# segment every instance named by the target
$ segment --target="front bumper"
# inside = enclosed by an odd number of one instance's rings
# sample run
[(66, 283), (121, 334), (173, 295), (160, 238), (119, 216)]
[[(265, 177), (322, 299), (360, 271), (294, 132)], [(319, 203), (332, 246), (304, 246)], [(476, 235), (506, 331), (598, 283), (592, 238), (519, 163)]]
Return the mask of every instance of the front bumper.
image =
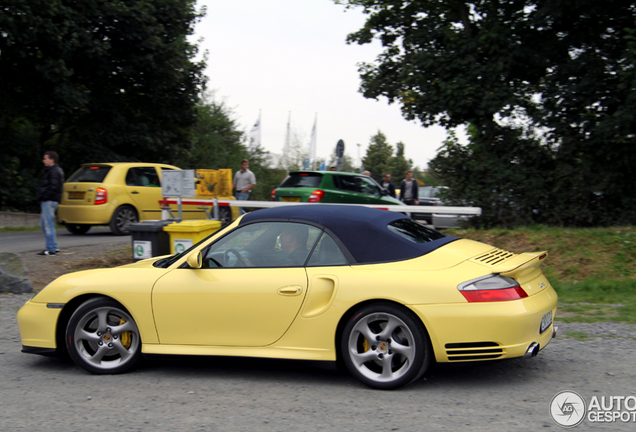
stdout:
[(56, 339), (56, 332), (57, 322), (61, 312), (61, 308), (50, 308), (44, 303), (37, 303), (29, 301), (18, 311), (17, 318), (24, 352), (36, 353), (40, 354), (43, 352), (35, 352), (38, 351), (55, 350), (57, 348)]

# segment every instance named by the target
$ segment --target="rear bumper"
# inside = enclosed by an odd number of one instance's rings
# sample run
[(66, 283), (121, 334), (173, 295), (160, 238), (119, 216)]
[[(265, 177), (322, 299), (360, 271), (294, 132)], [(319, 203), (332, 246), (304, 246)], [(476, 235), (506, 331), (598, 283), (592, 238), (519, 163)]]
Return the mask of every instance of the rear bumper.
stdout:
[[(545, 347), (551, 341), (554, 331), (554, 318), (557, 306), (557, 294), (550, 285), (543, 291), (530, 297), (518, 300), (501, 302), (424, 305), (411, 305), (410, 307), (422, 320), (428, 331), (435, 353), (436, 360), (442, 363), (524, 357), (532, 343), (538, 344), (537, 352)], [(552, 324), (540, 333), (541, 319), (548, 311), (552, 312)]]
[(76, 205), (60, 204), (58, 207), (57, 217), (59, 222), (65, 224), (80, 224), (105, 225), (109, 223), (112, 216), (112, 209), (110, 205)]

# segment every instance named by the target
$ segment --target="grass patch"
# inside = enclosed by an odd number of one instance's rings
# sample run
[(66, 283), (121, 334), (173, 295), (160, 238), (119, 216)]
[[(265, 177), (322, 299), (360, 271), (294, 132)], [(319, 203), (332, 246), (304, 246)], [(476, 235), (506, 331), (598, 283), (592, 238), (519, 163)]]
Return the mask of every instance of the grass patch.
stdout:
[(574, 331), (566, 331), (565, 334), (566, 337), (572, 338), (581, 341), (585, 341), (583, 342), (590, 340), (590, 335), (584, 332)]
[(464, 229), (448, 230), (448, 234), (458, 237), (476, 240), (516, 253), (548, 250), (549, 256), (543, 265), (544, 272), (559, 295), (559, 308), (556, 319), (568, 322), (590, 322), (609, 321), (636, 324), (636, 227), (586, 228), (560, 228), (540, 226), (534, 226), (509, 230), (499, 229), (486, 230)]

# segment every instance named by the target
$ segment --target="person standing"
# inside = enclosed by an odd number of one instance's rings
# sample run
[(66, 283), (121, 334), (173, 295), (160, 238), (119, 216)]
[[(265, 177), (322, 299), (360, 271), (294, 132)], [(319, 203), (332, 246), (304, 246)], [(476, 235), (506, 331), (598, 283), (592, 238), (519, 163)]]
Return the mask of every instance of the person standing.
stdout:
[(391, 176), (388, 172), (384, 176), (383, 181), (380, 185), (388, 192), (391, 197), (395, 198), (396, 196), (395, 186), (391, 183)]
[(418, 185), (417, 181), (413, 179), (413, 175), (411, 170), (406, 170), (406, 178), (401, 182), (400, 187), (400, 191), (399, 200), (403, 202), (408, 205), (419, 205)]
[(44, 172), (40, 182), (36, 197), (41, 209), (40, 226), (45, 235), (46, 249), (37, 254), (39, 255), (50, 256), (58, 254), (59, 250), (56, 240), (55, 217), (55, 213), (62, 196), (64, 177), (63, 171), (57, 164), (59, 157), (57, 153), (53, 151), (46, 151), (43, 157)]
[[(241, 170), (237, 171), (235, 175), (232, 187), (236, 189), (235, 196), (236, 200), (248, 200), (251, 189), (255, 186), (256, 182), (255, 176), (253, 172), (249, 170), (249, 162), (246, 158), (241, 161)], [(240, 207), (240, 213), (241, 215), (245, 214), (243, 207)]]

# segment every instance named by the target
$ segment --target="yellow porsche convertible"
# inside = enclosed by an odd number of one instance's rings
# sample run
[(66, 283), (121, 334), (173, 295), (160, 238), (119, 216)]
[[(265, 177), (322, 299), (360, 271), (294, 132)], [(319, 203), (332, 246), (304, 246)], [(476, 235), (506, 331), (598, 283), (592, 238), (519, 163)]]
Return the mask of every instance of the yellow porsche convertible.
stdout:
[(545, 252), (515, 254), (473, 241), (446, 236), (398, 213), (346, 205), (276, 207), (250, 213), (182, 253), (150, 259), (112, 269), (98, 269), (68, 274), (56, 279), (21, 308), (18, 317), (24, 353), (67, 354), (81, 367), (94, 374), (120, 373), (133, 368), (142, 355), (216, 355), (333, 361), (342, 361), (353, 376), (372, 388), (395, 389), (420, 378), (432, 362), (453, 363), (536, 356), (550, 341), (556, 332), (553, 323), (558, 297), (540, 268)]

